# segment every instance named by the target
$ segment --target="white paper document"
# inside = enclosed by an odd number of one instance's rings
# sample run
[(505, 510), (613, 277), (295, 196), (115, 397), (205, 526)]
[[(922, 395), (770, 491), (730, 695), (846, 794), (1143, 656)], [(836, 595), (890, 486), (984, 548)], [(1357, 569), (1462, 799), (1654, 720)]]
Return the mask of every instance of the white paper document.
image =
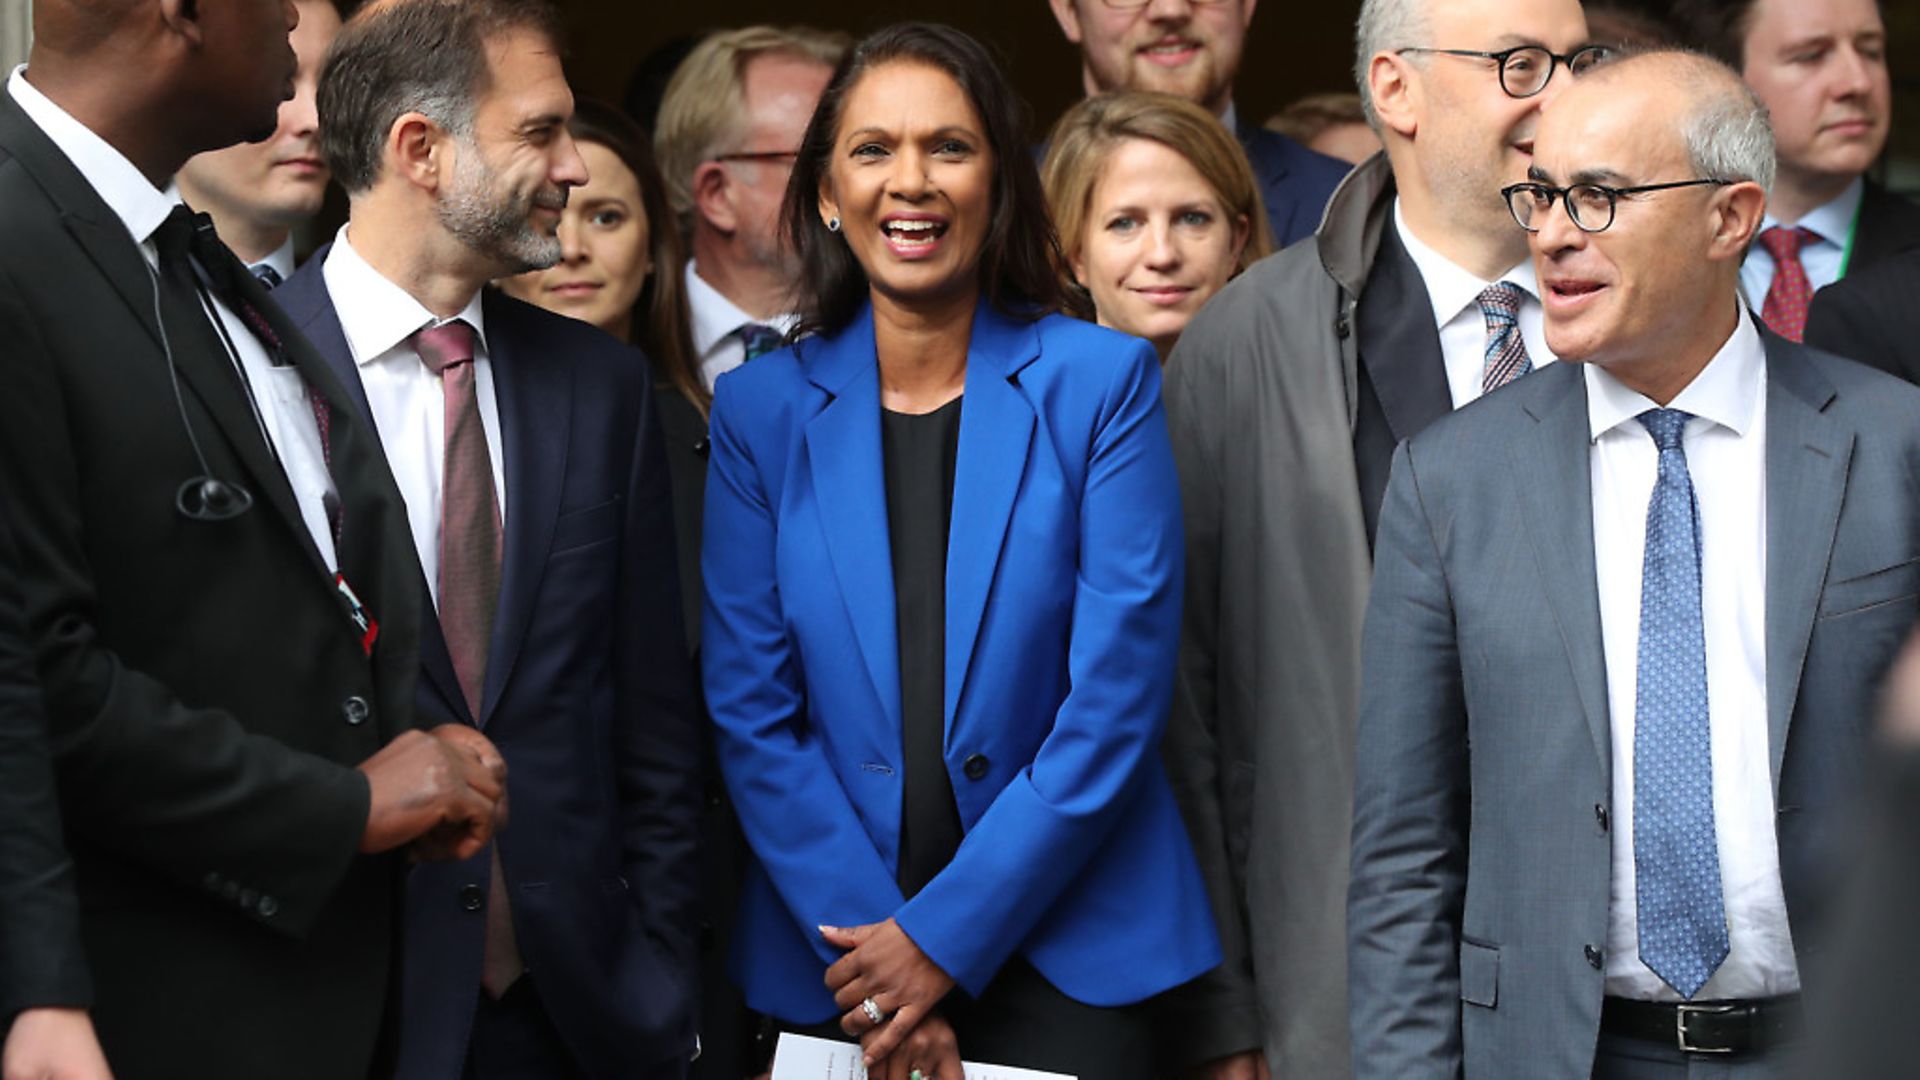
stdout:
[[(771, 1080), (866, 1080), (868, 1074), (861, 1061), (859, 1045), (813, 1037), (782, 1033), (777, 1042)], [(1079, 1080), (1071, 1075), (1006, 1066), (963, 1061), (964, 1080)]]

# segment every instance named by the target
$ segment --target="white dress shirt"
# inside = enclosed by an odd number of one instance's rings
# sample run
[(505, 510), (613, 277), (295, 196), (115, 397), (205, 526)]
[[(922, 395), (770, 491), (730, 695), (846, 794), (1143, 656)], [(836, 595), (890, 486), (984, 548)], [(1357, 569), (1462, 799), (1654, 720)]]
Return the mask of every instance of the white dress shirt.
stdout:
[[(263, 438), (285, 474), (308, 532), (328, 568), (338, 567), (326, 505), (335, 495), (307, 385), (295, 366), (276, 366), (248, 326), (218, 298), (209, 300), (233, 347), (252, 398)], [(152, 270), (159, 265), (153, 235), (180, 201), (177, 189), (157, 190), (125, 156), (43, 94), (24, 77), (25, 65), (14, 68), (6, 87), (16, 103), (70, 161), (123, 224)], [(271, 513), (263, 497), (257, 499), (254, 512)], [(218, 479), (240, 484), (244, 477), (222, 475)]]
[[(445, 397), (442, 377), (429, 371), (409, 340), (418, 330), (444, 323), (399, 286), (380, 274), (351, 247), (348, 225), (341, 228), (321, 270), (357, 368), (390, 468), (405, 502), (418, 557), (436, 608), (438, 601), (438, 561), (444, 468)], [(503, 527), (508, 511), (499, 413), (485, 340), (481, 295), (477, 292), (455, 318), (472, 326), (475, 336), (475, 386)]]
[(249, 264), (249, 271), (257, 273), (258, 269), (263, 266), (273, 269), (283, 282), (291, 277), (295, 271), (294, 248), (293, 239), (290, 233), (280, 246), (258, 261)]
[(698, 358), (701, 377), (710, 392), (718, 377), (745, 362), (745, 344), (738, 331), (748, 324), (766, 325), (783, 334), (787, 333), (798, 320), (797, 314), (787, 313), (764, 319), (755, 319), (699, 276), (693, 260), (689, 259), (684, 270), (687, 296), (690, 310), (693, 347)]
[[(1683, 443), (1698, 508), (1701, 540), (1701, 593), (1707, 677), (1713, 809), (1730, 953), (1696, 1000), (1764, 998), (1794, 992), (1800, 986), (1781, 885), (1771, 779), (1765, 655), (1766, 605), (1766, 371), (1764, 349), (1752, 322), (1743, 315), (1715, 358), (1669, 405), (1695, 416), (1684, 428)], [(1588, 395), (1595, 563), (1607, 680), (1612, 756), (1611, 896), (1605, 993), (1634, 999), (1672, 1001), (1680, 998), (1639, 959), (1633, 830), (1637, 653), (1647, 512), (1657, 476), (1658, 449), (1636, 415), (1657, 405), (1591, 364), (1584, 371)]]
[(1450, 260), (1419, 239), (1405, 221), (1398, 197), (1393, 206), (1394, 222), (1403, 243), (1425, 282), (1439, 336), (1453, 408), (1458, 409), (1482, 396), (1487, 331), (1485, 319), (1477, 301), (1481, 291), (1502, 280), (1518, 286), (1523, 294), (1518, 314), (1519, 328), (1534, 370), (1555, 360), (1544, 339), (1543, 309), (1539, 300), (1536, 270), (1529, 256), (1496, 279), (1484, 280)]
[(1760, 232), (1772, 226), (1806, 227), (1819, 237), (1809, 241), (1800, 249), (1800, 258), (1812, 289), (1816, 291), (1837, 281), (1841, 276), (1864, 191), (1864, 180), (1856, 179), (1841, 195), (1793, 222), (1782, 222), (1770, 212), (1766, 214), (1741, 266), (1741, 287), (1748, 305), (1757, 312), (1762, 309), (1774, 275), (1774, 259), (1757, 239)]

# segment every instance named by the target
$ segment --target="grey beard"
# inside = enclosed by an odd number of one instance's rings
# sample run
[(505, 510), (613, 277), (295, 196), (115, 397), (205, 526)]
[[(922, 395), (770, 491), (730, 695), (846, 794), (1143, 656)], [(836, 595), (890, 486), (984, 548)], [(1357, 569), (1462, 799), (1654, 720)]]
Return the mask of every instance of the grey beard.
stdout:
[(542, 234), (529, 223), (535, 197), (494, 199), (495, 177), (475, 151), (461, 154), (452, 189), (440, 200), (436, 211), (443, 227), (477, 253), (506, 267), (502, 276), (549, 268), (559, 262), (562, 252), (558, 236)]

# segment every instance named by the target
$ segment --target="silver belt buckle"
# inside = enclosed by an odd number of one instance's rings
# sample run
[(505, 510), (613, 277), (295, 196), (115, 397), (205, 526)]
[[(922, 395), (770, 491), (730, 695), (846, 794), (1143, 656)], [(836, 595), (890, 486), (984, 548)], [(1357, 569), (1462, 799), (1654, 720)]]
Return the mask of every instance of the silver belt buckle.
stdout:
[(1694, 1054), (1730, 1054), (1734, 1052), (1733, 1047), (1704, 1047), (1691, 1044), (1689, 1040), (1688, 1018), (1694, 1015), (1730, 1015), (1742, 1007), (1738, 1003), (1727, 1002), (1699, 1004), (1680, 1002), (1676, 1010), (1676, 1044), (1680, 1052)]

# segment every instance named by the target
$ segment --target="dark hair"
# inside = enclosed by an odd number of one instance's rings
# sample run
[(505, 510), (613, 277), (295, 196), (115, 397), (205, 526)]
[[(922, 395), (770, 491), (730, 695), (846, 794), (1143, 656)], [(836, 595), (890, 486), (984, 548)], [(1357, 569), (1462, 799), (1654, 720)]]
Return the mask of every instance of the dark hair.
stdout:
[(636, 177), (648, 230), (648, 255), (653, 268), (634, 305), (633, 343), (642, 346), (654, 366), (657, 381), (684, 394), (705, 414), (712, 398), (699, 374), (691, 338), (690, 315), (683, 277), (684, 258), (680, 238), (650, 143), (636, 123), (617, 107), (594, 99), (578, 98), (568, 128), (575, 141), (598, 144), (613, 153)]
[(539, 34), (558, 50), (564, 39), (557, 11), (545, 0), (400, 0), (368, 9), (347, 22), (329, 50), (316, 90), (320, 148), (337, 180), (349, 194), (369, 189), (377, 178), (386, 139), (395, 120), (410, 112), (419, 112), (454, 134), (469, 132), (477, 103), (492, 81), (486, 43), (509, 31), (524, 30)]
[[(1745, 42), (1752, 28), (1757, 0), (1679, 0), (1673, 11), (1673, 21), (1682, 29), (1686, 44), (1724, 62), (1738, 72), (1744, 72)], [(1882, 0), (1875, 0), (1876, 11), (1883, 8)]]
[(960, 86), (983, 121), (995, 164), (991, 220), (979, 262), (980, 292), (998, 311), (1030, 319), (1061, 309), (1062, 299), (1059, 272), (1062, 256), (1025, 136), (1022, 107), (999, 66), (979, 41), (951, 27), (929, 23), (903, 23), (886, 27), (863, 40), (837, 66), (803, 137), (782, 210), (786, 236), (798, 255), (801, 270), (796, 288), (799, 319), (791, 338), (834, 332), (848, 324), (869, 297), (869, 280), (842, 237), (827, 230), (818, 213), (818, 198), (832, 159), (836, 134), (848, 94), (866, 73), (889, 62), (921, 62), (948, 73)]

